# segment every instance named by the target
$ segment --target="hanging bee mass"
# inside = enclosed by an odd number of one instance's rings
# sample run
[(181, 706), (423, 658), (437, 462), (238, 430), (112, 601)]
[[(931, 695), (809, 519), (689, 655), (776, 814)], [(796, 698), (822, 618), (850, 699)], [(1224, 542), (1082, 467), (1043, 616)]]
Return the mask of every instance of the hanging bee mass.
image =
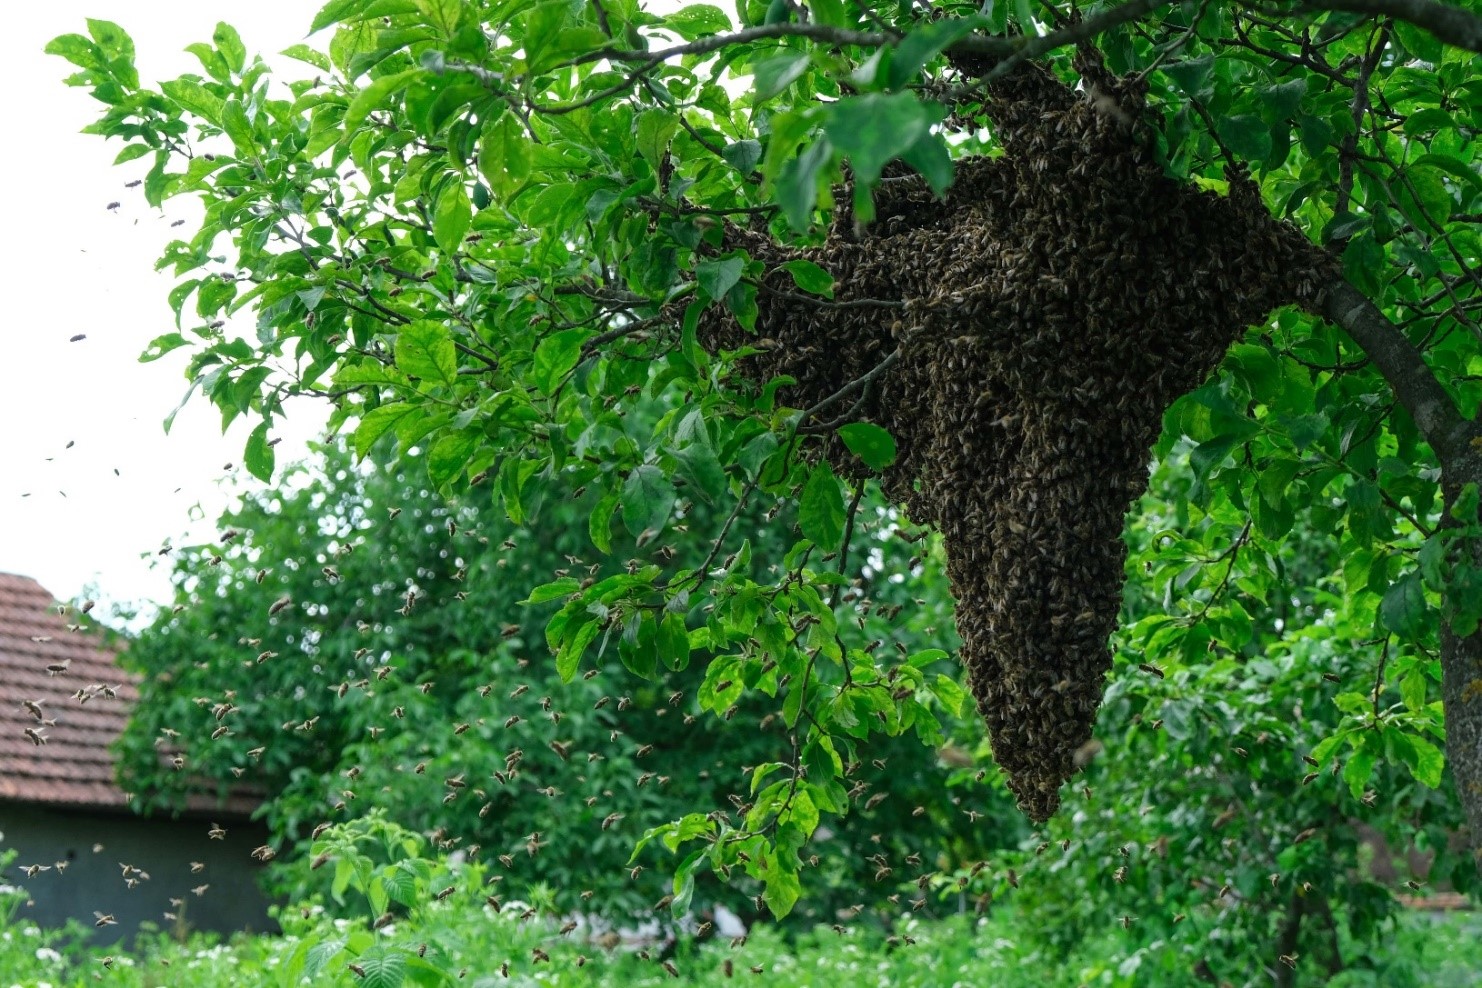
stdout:
[[(1244, 329), (1287, 303), (1318, 311), (1335, 262), (1294, 227), (1271, 217), (1252, 182), (1232, 169), (1228, 197), (1168, 179), (1136, 125), (1145, 117), (1145, 83), (1111, 76), (1093, 48), (1083, 47), (1074, 61), (1090, 100), (1037, 65), (1023, 64), (987, 84), (983, 108), (1005, 153), (958, 160), (955, 183), (941, 201), (919, 177), (897, 169), (875, 191), (876, 219), (857, 230), (848, 189), (824, 247), (782, 247), (764, 232), (726, 224), (720, 250), (743, 249), (769, 269), (758, 295), (758, 331), (774, 345), (741, 361), (742, 374), (758, 386), (781, 374), (797, 380), (785, 393), (788, 404), (806, 409), (852, 385), (855, 389), (824, 416), (869, 420), (894, 435), (899, 458), (875, 478), (916, 524), (932, 524), (944, 535), (964, 662), (998, 760), (1022, 809), (1035, 821), (1051, 817), (1090, 733), (1112, 659), (1107, 641), (1117, 622), (1126, 550), (1121, 538), (1125, 513), (1146, 487), (1149, 453), (1169, 404), (1201, 383)], [(723, 306), (710, 306), (700, 318), (698, 339), (713, 352), (756, 342)], [(800, 258), (819, 264), (836, 278), (834, 303), (800, 297), (779, 265)], [(836, 471), (857, 481), (872, 474), (834, 435), (820, 449)]]

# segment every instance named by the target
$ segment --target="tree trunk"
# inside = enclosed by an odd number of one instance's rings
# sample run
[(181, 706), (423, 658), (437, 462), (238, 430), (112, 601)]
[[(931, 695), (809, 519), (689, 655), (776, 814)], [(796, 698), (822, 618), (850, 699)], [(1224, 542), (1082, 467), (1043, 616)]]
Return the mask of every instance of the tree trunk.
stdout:
[(1317, 900), (1311, 910), (1322, 923), (1321, 934), (1326, 957), (1323, 962), (1326, 974), (1331, 979), (1345, 969), (1339, 939), (1336, 919), (1329, 901), (1324, 897)]
[[(1447, 736), (1447, 757), (1466, 816), (1468, 827), (1467, 843), (1472, 852), (1475, 866), (1482, 872), (1482, 628), (1462, 639), (1443, 624), (1441, 635), (1442, 692)], [(1473, 440), (1468, 449), (1451, 464), (1443, 466), (1443, 496), (1448, 525), (1458, 524), (1449, 514), (1468, 483), (1482, 487), (1482, 452)], [(1473, 566), (1482, 568), (1482, 538), (1474, 538), (1462, 549)]]
[[(1386, 380), (1433, 450), (1442, 469), (1443, 525), (1453, 528), (1459, 524), (1450, 513), (1468, 484), (1482, 485), (1482, 422), (1466, 418), (1413, 344), (1368, 298), (1341, 278), (1327, 287), (1325, 313), (1360, 345)], [(1447, 758), (1468, 823), (1467, 845), (1482, 872), (1482, 629), (1463, 639), (1443, 623), (1441, 630), (1442, 695), (1447, 735)], [(1473, 538), (1463, 551), (1473, 566), (1482, 566), (1482, 538)]]
[(1305, 901), (1300, 892), (1294, 891), (1287, 910), (1285, 919), (1279, 933), (1275, 950), (1277, 955), (1273, 960), (1274, 982), (1277, 988), (1290, 988), (1294, 984), (1295, 968), (1281, 958), (1295, 958), (1300, 937), (1300, 932), (1305, 910)]

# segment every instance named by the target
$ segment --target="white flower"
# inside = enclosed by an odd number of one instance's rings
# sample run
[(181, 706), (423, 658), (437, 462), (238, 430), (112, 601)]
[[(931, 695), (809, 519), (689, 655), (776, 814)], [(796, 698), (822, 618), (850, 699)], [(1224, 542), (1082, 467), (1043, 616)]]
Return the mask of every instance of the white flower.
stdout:
[(53, 949), (48, 947), (41, 947), (36, 949), (35, 956), (38, 960), (55, 963), (62, 960), (60, 953)]

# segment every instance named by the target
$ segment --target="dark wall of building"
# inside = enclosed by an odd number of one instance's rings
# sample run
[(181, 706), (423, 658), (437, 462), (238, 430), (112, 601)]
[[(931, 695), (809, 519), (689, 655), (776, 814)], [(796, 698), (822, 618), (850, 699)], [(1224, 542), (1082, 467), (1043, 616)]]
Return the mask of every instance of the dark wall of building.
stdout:
[[(266, 842), (266, 829), (252, 823), (227, 823), (225, 839), (213, 840), (208, 834), (212, 821), (199, 819), (145, 818), (127, 814), (91, 813), (15, 804), (0, 804), (0, 850), (13, 849), (18, 853), (0, 881), (26, 890), (30, 901), (16, 911), (16, 922), (29, 921), (43, 927), (60, 927), (73, 918), (93, 928), (95, 911), (114, 915), (117, 924), (96, 928), (91, 942), (109, 943), (132, 936), (145, 920), (169, 930), (177, 925), (164, 915), (172, 912), (190, 929), (222, 932), (275, 930), (267, 913), (268, 901), (258, 888), (257, 878), (262, 866), (251, 857), (252, 850)], [(51, 867), (28, 878), (22, 867), (35, 864)], [(123, 865), (142, 870), (149, 878), (132, 871), (133, 888), (127, 883)], [(205, 866), (193, 873), (192, 861)], [(177, 909), (170, 898), (184, 900)], [(207, 885), (199, 895), (192, 890)]]

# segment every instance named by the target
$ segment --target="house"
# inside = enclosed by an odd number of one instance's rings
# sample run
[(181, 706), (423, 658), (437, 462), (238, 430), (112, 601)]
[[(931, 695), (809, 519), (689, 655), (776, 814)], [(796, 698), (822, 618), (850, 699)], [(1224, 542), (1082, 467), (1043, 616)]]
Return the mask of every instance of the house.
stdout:
[(257, 887), (258, 864), (250, 853), (268, 840), (265, 828), (249, 819), (259, 800), (237, 793), (223, 801), (195, 796), (177, 816), (141, 816), (130, 810), (128, 795), (117, 785), (111, 743), (120, 735), (138, 695), (134, 677), (116, 664), (116, 655), (77, 611), (59, 606), (42, 586), (27, 577), (0, 573), (0, 860), (15, 851), (0, 880), (27, 893), (15, 920), (57, 927), (74, 918), (95, 929), (95, 942), (108, 943), (133, 934), (142, 922), (227, 932), (270, 928), (266, 899)]

